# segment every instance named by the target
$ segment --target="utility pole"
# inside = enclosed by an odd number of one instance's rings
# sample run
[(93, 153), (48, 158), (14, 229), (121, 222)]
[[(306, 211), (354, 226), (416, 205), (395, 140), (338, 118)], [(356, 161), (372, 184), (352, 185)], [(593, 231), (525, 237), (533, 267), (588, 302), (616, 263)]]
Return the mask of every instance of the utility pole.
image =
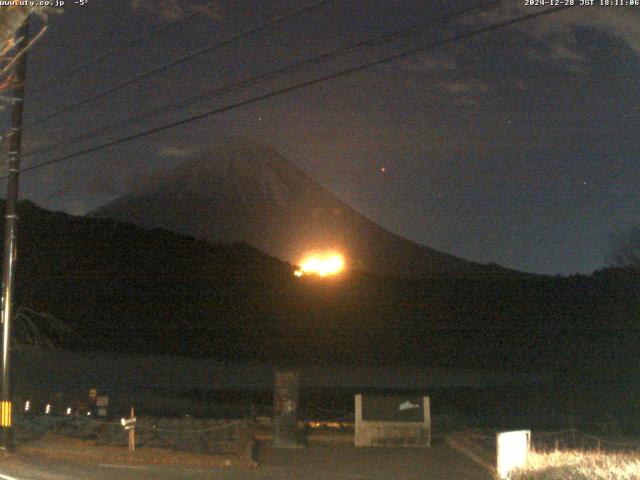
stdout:
[[(15, 67), (13, 98), (12, 125), (7, 136), (9, 140), (9, 148), (7, 160), (8, 170), (3, 258), (2, 289), (2, 329), (3, 333), (2, 348), (2, 394), (0, 406), (0, 424), (3, 434), (3, 448), (6, 453), (13, 449), (12, 411), (12, 401), (10, 365), (13, 307), (13, 297), (16, 257), (16, 236), (17, 218), (16, 209), (18, 200), (23, 108), (26, 65), (26, 50), (18, 60)], [(29, 16), (15, 33), (16, 43), (15, 49), (18, 55), (21, 48), (26, 48), (29, 42)]]

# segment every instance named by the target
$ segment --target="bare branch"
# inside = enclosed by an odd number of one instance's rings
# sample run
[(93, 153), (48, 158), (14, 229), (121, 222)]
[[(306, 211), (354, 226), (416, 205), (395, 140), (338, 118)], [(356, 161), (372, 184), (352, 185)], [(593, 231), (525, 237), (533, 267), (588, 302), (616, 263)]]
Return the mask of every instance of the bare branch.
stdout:
[(18, 347), (21, 345), (26, 345), (38, 348), (55, 348), (64, 338), (68, 337), (72, 330), (65, 322), (54, 316), (45, 312), (38, 312), (21, 306), (16, 313), (16, 338)]

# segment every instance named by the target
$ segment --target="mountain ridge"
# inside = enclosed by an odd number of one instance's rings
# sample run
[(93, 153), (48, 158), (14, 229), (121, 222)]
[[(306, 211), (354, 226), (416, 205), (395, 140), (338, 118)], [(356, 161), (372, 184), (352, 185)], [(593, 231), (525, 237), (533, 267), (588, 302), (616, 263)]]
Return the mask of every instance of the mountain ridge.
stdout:
[(630, 352), (637, 351), (638, 272), (617, 269), (576, 277), (521, 276), (413, 277), (348, 272), (336, 279), (294, 276), (294, 267), (245, 244), (221, 245), (160, 229), (148, 229), (107, 219), (97, 219), (44, 210), (29, 202), (19, 203), (18, 256), (16, 275), (16, 307), (55, 316), (68, 324), (74, 332), (61, 338), (61, 346), (73, 349), (172, 354), (217, 359), (284, 362), (363, 362), (389, 364), (455, 365), (462, 367), (484, 365), (488, 368), (554, 368), (561, 362), (572, 368), (587, 361), (600, 362), (615, 357), (628, 364)]
[(244, 241), (269, 254), (296, 264), (308, 251), (333, 250), (345, 251), (350, 268), (377, 273), (420, 275), (463, 275), (520, 273), (493, 264), (483, 265), (423, 246), (395, 234), (378, 225), (345, 203), (268, 145), (244, 140), (232, 140), (221, 143), (169, 170), (161, 171), (136, 183), (128, 193), (91, 212), (89, 216), (114, 219), (152, 228), (162, 228), (216, 242)]

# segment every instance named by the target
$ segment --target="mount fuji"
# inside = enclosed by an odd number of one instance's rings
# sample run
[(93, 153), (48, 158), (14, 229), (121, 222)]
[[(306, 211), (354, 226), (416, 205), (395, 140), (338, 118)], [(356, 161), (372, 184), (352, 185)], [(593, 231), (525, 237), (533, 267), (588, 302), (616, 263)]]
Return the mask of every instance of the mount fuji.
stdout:
[(151, 228), (160, 228), (214, 242), (245, 242), (267, 253), (295, 264), (309, 251), (339, 251), (345, 255), (349, 269), (377, 273), (448, 276), (511, 272), (495, 265), (482, 265), (422, 246), (390, 232), (347, 205), (268, 145), (244, 140), (233, 140), (217, 144), (198, 156), (175, 167), (142, 179), (132, 186), (130, 192), (90, 213), (91, 216), (109, 218)]

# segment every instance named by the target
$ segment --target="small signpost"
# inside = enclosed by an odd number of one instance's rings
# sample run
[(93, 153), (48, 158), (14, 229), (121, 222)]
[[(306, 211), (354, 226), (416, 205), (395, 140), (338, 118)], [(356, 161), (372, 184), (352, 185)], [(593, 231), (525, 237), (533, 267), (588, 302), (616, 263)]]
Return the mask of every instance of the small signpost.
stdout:
[(107, 417), (108, 411), (107, 409), (109, 405), (109, 397), (107, 396), (98, 396), (96, 397), (96, 401), (97, 413), (98, 417)]
[(89, 391), (89, 404), (88, 408), (87, 415), (90, 416), (95, 414), (97, 409), (96, 405), (97, 399), (97, 395), (98, 393), (96, 388), (91, 388)]
[(121, 418), (121, 423), (125, 431), (128, 431), (128, 448), (129, 452), (133, 452), (135, 449), (135, 432), (136, 418), (134, 413), (134, 409), (135, 408), (131, 407), (131, 414), (130, 418)]

